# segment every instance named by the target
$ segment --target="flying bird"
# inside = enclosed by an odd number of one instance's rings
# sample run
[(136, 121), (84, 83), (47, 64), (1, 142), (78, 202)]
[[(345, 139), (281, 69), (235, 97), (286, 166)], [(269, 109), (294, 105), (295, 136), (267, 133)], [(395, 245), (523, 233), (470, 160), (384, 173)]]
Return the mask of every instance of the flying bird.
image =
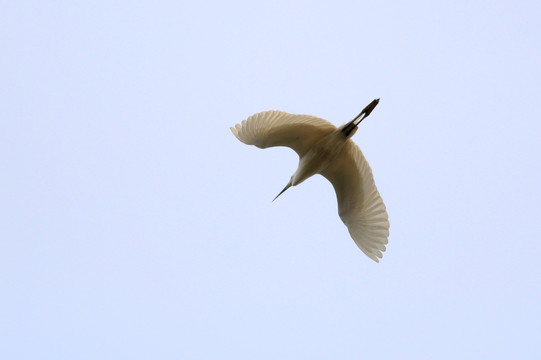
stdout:
[(351, 139), (355, 133), (360, 122), (366, 118), (379, 103), (379, 99), (375, 99), (368, 105), (352, 120), (338, 127), (323, 119), (308, 115), (299, 115), (278, 111), (266, 111), (255, 114), (230, 129), (241, 142), (263, 148), (278, 146), (286, 146), (291, 148), (299, 155), (299, 164), (297, 169), (281, 192), (275, 197), (273, 201), (292, 186), (296, 186), (315, 174), (320, 174), (330, 181), (336, 193), (340, 218), (347, 227), (352, 238), (361, 250), (371, 259), (378, 262), (386, 248), (389, 234), (389, 223), (386, 208), (376, 187), (371, 169), (360, 149)]

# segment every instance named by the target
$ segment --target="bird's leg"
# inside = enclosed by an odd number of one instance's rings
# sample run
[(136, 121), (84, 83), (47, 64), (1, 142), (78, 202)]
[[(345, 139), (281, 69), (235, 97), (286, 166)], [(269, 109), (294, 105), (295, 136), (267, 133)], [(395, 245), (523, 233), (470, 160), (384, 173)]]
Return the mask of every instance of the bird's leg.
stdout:
[[(379, 99), (375, 99), (363, 109), (359, 115), (352, 121), (357, 125), (363, 120), (370, 115), (370, 114), (373, 110), (378, 104), (380, 99), (378, 98)], [(360, 120), (356, 122), (357, 119), (359, 119)]]
[(369, 104), (352, 120), (344, 127), (342, 131), (348, 136), (359, 123), (367, 117), (368, 117), (373, 110), (378, 104), (379, 102), (379, 98), (375, 99)]

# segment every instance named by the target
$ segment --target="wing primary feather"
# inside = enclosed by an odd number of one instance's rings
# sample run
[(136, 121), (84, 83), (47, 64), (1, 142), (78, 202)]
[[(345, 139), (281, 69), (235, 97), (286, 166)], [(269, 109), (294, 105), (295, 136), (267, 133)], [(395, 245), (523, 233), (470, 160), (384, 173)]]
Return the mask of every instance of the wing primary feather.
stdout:
[(286, 146), (291, 148), (301, 156), (305, 154), (311, 146), (325, 136), (336, 130), (336, 127), (328, 121), (312, 116), (291, 114), (279, 111), (265, 111), (251, 116), (235, 126), (236, 132), (232, 127), (231, 130), (236, 137), (243, 143), (263, 148), (278, 146)]
[(321, 174), (331, 182), (336, 192), (339, 216), (348, 228), (350, 235), (361, 250), (371, 259), (378, 262), (386, 248), (388, 242), (389, 230), (388, 215), (382, 199), (376, 187), (370, 167), (357, 145), (350, 139), (336, 158)]

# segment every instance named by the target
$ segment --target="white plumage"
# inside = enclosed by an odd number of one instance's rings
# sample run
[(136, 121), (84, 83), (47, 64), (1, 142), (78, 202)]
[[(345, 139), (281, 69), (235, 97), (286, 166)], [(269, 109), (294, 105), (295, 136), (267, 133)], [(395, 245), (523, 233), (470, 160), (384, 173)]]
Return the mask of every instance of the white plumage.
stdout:
[(350, 138), (356, 132), (358, 124), (367, 117), (380, 100), (376, 99), (370, 104), (354, 119), (338, 128), (326, 120), (307, 115), (297, 115), (279, 111), (269, 111), (258, 113), (230, 128), (234, 135), (243, 143), (263, 148), (278, 146), (287, 146), (296, 151), (299, 156), (299, 166), (284, 189), (277, 197), (290, 187), (301, 183), (312, 175), (320, 174), (331, 182), (336, 192), (339, 216), (347, 227), (351, 236), (360, 249), (377, 263), (386, 249), (389, 233), (389, 223), (386, 208), (375, 184), (370, 166), (359, 148)]

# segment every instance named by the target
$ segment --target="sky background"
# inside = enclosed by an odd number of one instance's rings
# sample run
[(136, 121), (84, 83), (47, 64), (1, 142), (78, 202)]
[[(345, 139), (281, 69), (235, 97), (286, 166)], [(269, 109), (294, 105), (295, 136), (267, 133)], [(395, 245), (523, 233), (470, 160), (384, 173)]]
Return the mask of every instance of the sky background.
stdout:
[[(538, 1), (271, 1), (0, 1), (0, 359), (439, 359), (540, 359), (541, 319), (541, 167), (541, 6)], [(297, 168), (297, 155), (288, 148), (260, 149), (243, 145), (228, 128), (257, 112), (273, 109), (322, 117), (338, 125), (351, 119), (375, 97), (382, 100), (354, 137), (370, 163), (379, 190), (387, 206), (391, 225), (388, 249), (379, 265), (360, 252), (339, 218), (333, 188), (322, 176), (315, 176), (271, 202)]]

